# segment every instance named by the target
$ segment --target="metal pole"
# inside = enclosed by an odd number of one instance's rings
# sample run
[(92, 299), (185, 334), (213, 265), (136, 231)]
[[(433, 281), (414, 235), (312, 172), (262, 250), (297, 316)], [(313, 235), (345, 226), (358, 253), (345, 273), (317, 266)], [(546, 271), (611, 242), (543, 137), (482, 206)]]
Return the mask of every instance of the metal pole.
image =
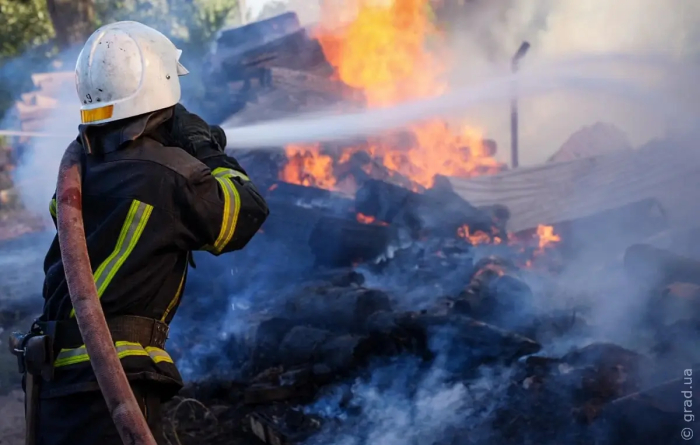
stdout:
[(239, 0), (238, 5), (240, 13), (241, 26), (245, 25), (248, 23), (247, 16), (248, 13), (247, 2), (246, 0)]
[[(511, 164), (512, 168), (517, 168), (519, 164), (518, 149), (518, 104), (517, 81), (514, 79), (512, 86), (511, 111)], [(511, 64), (511, 69), (513, 74), (517, 73), (519, 66), (519, 62), (525, 55), (531, 46), (528, 42), (524, 41), (512, 59)]]

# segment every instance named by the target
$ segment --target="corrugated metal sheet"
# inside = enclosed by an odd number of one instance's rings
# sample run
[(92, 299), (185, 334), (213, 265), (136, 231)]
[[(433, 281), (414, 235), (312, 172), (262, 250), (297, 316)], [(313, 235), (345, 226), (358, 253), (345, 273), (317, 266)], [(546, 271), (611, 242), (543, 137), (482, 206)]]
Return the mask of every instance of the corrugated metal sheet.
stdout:
[(466, 179), (448, 178), (456, 193), (476, 206), (498, 204), (506, 205), (512, 212), (508, 230), (517, 231), (535, 227), (539, 224), (553, 224), (580, 218), (649, 198), (657, 199), (667, 214), (671, 224), (681, 226), (697, 224), (697, 220), (700, 216), (700, 149), (683, 148), (659, 144), (650, 144), (644, 148), (628, 152), (620, 152), (604, 156), (516, 169), (491, 176)]

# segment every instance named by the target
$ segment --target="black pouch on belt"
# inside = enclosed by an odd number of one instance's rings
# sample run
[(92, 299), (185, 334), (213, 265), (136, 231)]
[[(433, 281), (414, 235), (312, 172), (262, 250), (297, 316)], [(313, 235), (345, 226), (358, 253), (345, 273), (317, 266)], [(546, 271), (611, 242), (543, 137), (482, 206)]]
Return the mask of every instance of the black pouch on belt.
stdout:
[(20, 373), (28, 373), (34, 376), (41, 376), (44, 380), (49, 381), (53, 378), (55, 356), (52, 337), (42, 333), (32, 332), (25, 334), (16, 332), (11, 335), (9, 343), (10, 348), (10, 352), (18, 358), (18, 369)]

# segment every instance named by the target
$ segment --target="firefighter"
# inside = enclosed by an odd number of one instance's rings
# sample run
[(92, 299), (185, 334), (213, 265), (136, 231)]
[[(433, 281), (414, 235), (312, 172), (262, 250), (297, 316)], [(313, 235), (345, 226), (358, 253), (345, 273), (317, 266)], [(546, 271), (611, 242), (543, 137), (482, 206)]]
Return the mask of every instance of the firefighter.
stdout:
[[(161, 33), (138, 22), (118, 22), (100, 28), (88, 39), (76, 64), (76, 84), (82, 116), (77, 141), (83, 147), (83, 195), (82, 208), (89, 256), (100, 301), (119, 357), (141, 408), (158, 443), (164, 443), (161, 422), (161, 404), (177, 393), (184, 383), (165, 346), (169, 324), (180, 305), (192, 251), (204, 250), (217, 255), (243, 248), (256, 233), (269, 213), (265, 202), (238, 161), (223, 152), (227, 139), (220, 127), (211, 126), (179, 104), (181, 93), (178, 77), (189, 73), (179, 62), (181, 51)], [(58, 240), (56, 236), (45, 258), (44, 309), (31, 331), (45, 336), (50, 343), (47, 353), (26, 352), (25, 361), (42, 376), (37, 401), (28, 396), (28, 422), (35, 436), (30, 440), (39, 445), (122, 444), (95, 378), (75, 317), (68, 291)], [(56, 224), (56, 199), (55, 194), (49, 209)]]

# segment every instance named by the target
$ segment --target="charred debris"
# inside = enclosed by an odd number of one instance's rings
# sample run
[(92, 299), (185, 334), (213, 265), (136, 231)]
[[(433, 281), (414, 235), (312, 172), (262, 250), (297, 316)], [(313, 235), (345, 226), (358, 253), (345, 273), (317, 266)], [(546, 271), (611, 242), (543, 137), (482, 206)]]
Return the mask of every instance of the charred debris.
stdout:
[[(568, 236), (573, 227), (603, 228), (613, 219), (624, 220), (626, 235), (644, 238), (665, 229), (646, 212), (649, 202), (600, 212), (550, 228), (562, 235), (547, 246), (537, 227), (508, 233), (509, 208), (497, 205), (475, 207), (452, 190), (448, 178), (437, 177), (430, 188), (390, 170), (361, 150), (352, 153), (335, 173), (335, 180), (352, 182), (352, 193), (282, 181), (280, 173), (289, 160), (280, 149), (237, 154), (266, 197), (272, 214), (250, 247), (237, 255), (235, 266), (200, 258), (188, 284), (189, 304), (182, 305), (171, 343), (172, 353), (191, 382), (167, 408), (166, 436), (171, 444), (383, 444), (486, 445), (670, 444), (685, 426), (684, 409), (687, 370), (697, 369), (700, 308), (700, 262), (640, 243), (628, 249), (619, 271), (612, 266), (600, 268), (603, 275), (625, 274), (639, 294), (649, 347), (640, 352), (615, 344), (588, 340), (597, 336), (585, 308), (549, 309), (542, 295), (557, 297), (556, 276), (577, 249), (599, 237), (599, 229), (591, 229), (582, 237)], [(244, 123), (321, 107), (352, 108), (361, 102), (361, 93), (336, 80), (319, 44), (291, 12), (221, 33), (206, 68), (208, 89), (202, 113), (210, 122)], [(327, 146), (327, 156), (341, 157), (341, 150)], [(485, 140), (482, 149), (495, 153), (495, 143)], [(615, 216), (634, 214), (632, 220)]]

